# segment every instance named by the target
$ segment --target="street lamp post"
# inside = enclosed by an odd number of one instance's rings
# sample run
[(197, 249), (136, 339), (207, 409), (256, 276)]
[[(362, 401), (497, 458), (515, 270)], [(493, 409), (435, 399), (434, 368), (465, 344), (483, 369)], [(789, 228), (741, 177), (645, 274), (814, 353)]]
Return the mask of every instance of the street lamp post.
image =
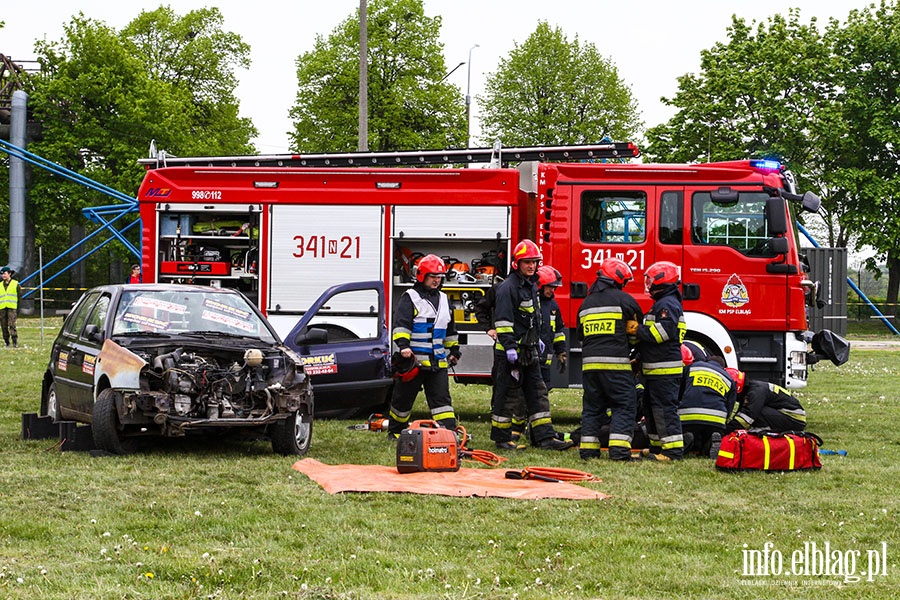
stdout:
[(471, 77), (472, 51), (480, 46), (476, 44), (469, 49), (467, 82), (467, 88), (465, 101), (466, 103), (466, 147), (471, 148), (470, 135), (470, 117), (471, 97), (470, 93), (471, 83)]

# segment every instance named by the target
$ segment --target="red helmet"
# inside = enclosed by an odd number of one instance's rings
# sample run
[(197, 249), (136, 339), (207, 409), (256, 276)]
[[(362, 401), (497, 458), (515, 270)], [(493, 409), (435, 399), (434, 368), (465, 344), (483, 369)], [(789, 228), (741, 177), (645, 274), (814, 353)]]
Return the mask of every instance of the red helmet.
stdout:
[(545, 286), (558, 287), (562, 287), (562, 275), (558, 270), (548, 265), (540, 266), (537, 271), (539, 279), (538, 286), (541, 287)]
[(694, 357), (692, 352), (690, 348), (683, 344), (680, 346), (681, 350), (682, 360), (684, 365), (687, 366), (691, 365), (694, 361)]
[(426, 275), (435, 275), (443, 277), (446, 273), (446, 265), (443, 259), (433, 254), (430, 254), (423, 257), (418, 263), (416, 273), (416, 278), (419, 282), (423, 282)]
[(416, 378), (419, 371), (417, 359), (413, 356), (407, 358), (402, 356), (400, 352), (395, 352), (391, 358), (391, 366), (392, 376), (405, 382), (409, 382)]
[(597, 272), (597, 275), (611, 280), (615, 284), (620, 287), (624, 287), (628, 281), (633, 280), (633, 273), (631, 267), (621, 259), (615, 258), (606, 258), (601, 263), (600, 268)]
[(649, 294), (651, 287), (680, 283), (680, 267), (669, 261), (659, 261), (650, 266), (645, 272), (645, 291)]
[(741, 393), (743, 389), (745, 381), (745, 373), (736, 369), (730, 367), (725, 369), (728, 374), (734, 382), (736, 386), (737, 393)]
[(534, 242), (528, 239), (524, 239), (517, 244), (514, 249), (511, 266), (514, 271), (518, 268), (518, 261), (521, 260), (535, 259), (539, 261), (539, 265), (542, 258), (542, 256), (538, 247)]

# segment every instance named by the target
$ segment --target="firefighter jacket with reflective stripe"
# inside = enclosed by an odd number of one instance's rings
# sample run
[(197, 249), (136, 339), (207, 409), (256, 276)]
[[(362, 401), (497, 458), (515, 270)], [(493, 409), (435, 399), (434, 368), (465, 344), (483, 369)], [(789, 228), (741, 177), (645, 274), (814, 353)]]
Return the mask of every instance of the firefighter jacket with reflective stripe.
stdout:
[(505, 351), (523, 346), (537, 348), (541, 330), (541, 314), (536, 283), (537, 275), (532, 279), (527, 279), (521, 275), (519, 271), (515, 271), (497, 287), (494, 314), (494, 328), (498, 334), (495, 350)]
[(779, 412), (790, 424), (790, 429), (801, 430), (805, 428), (806, 420), (806, 413), (799, 401), (787, 390), (775, 384), (760, 380), (747, 380), (740, 396), (740, 405), (734, 418), (729, 424), (729, 429), (748, 429), (754, 426), (773, 426), (765, 421), (762, 409), (767, 408)]
[(447, 295), (437, 290), (430, 290), (418, 284), (402, 295), (395, 311), (392, 340), (398, 350), (409, 348), (413, 350), (417, 360), (422, 367), (448, 368), (447, 356), (452, 355), (459, 357), (458, 335), (450, 313)]
[(475, 304), (473, 314), (479, 326), (486, 332), (494, 328), (494, 320), (493, 316), (496, 299), (496, 290), (500, 284), (495, 284), (485, 292), (485, 293)]
[(5, 282), (0, 282), (0, 309), (8, 308), (17, 309), (19, 296), (19, 288), (18, 281), (11, 279), (7, 285)]
[(678, 409), (678, 413), (682, 424), (703, 425), (712, 426), (724, 431), (726, 423), (732, 418), (737, 407), (737, 399), (736, 386), (721, 366), (712, 362), (696, 361), (685, 370), (686, 374), (683, 395)]
[(542, 295), (540, 296), (542, 321), (541, 340), (544, 342), (545, 350), (543, 358), (543, 363), (547, 365), (551, 364), (553, 356), (567, 351), (565, 327), (558, 303), (552, 298), (547, 298)]
[(683, 340), (686, 328), (680, 294), (675, 286), (657, 298), (650, 310), (644, 317), (644, 323), (638, 327), (637, 334), (639, 341), (638, 348), (640, 352), (642, 364), (642, 371), (645, 376), (682, 376), (683, 372), (682, 356), (680, 346)]
[(642, 318), (641, 309), (634, 298), (611, 283), (599, 279), (594, 282), (579, 310), (578, 336), (582, 341), (582, 371), (603, 370), (631, 371), (630, 354), (631, 348), (637, 341), (635, 335), (629, 335), (627, 331), (629, 321), (636, 325)]

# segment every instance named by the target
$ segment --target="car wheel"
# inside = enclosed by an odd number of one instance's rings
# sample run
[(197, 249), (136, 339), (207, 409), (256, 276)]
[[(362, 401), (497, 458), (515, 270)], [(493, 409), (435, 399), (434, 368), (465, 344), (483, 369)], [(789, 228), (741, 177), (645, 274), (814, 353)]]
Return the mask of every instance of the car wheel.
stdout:
[(41, 416), (49, 416), (55, 424), (60, 420), (59, 413), (58, 400), (55, 388), (55, 384), (52, 380), (45, 392), (45, 394), (41, 404)]
[(92, 415), (92, 432), (94, 444), (97, 448), (113, 454), (123, 455), (127, 453), (121, 437), (121, 431), (116, 404), (119, 394), (108, 387), (100, 393), (94, 405)]
[(295, 411), (286, 419), (274, 426), (271, 435), (273, 451), (283, 455), (304, 455), (308, 451), (311, 441), (313, 426), (312, 415)]

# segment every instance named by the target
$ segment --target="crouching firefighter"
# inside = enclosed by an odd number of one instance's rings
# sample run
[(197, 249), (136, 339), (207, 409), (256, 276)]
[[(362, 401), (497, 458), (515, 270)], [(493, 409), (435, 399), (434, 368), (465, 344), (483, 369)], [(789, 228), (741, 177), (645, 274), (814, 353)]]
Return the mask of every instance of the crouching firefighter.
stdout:
[(452, 319), (447, 296), (440, 289), (446, 270), (445, 262), (438, 256), (431, 254), (420, 259), (416, 274), (416, 283), (401, 296), (394, 313), (394, 325), (392, 336), (395, 356), (399, 353), (398, 363), (415, 361), (411, 368), (405, 368), (403, 374), (395, 380), (389, 416), (388, 436), (392, 439), (399, 439), (399, 433), (408, 425), (414, 402), (419, 392), (423, 388), (432, 419), (447, 429), (456, 429), (457, 423), (449, 390), (448, 367), (456, 365), (460, 357), (457, 331)]

